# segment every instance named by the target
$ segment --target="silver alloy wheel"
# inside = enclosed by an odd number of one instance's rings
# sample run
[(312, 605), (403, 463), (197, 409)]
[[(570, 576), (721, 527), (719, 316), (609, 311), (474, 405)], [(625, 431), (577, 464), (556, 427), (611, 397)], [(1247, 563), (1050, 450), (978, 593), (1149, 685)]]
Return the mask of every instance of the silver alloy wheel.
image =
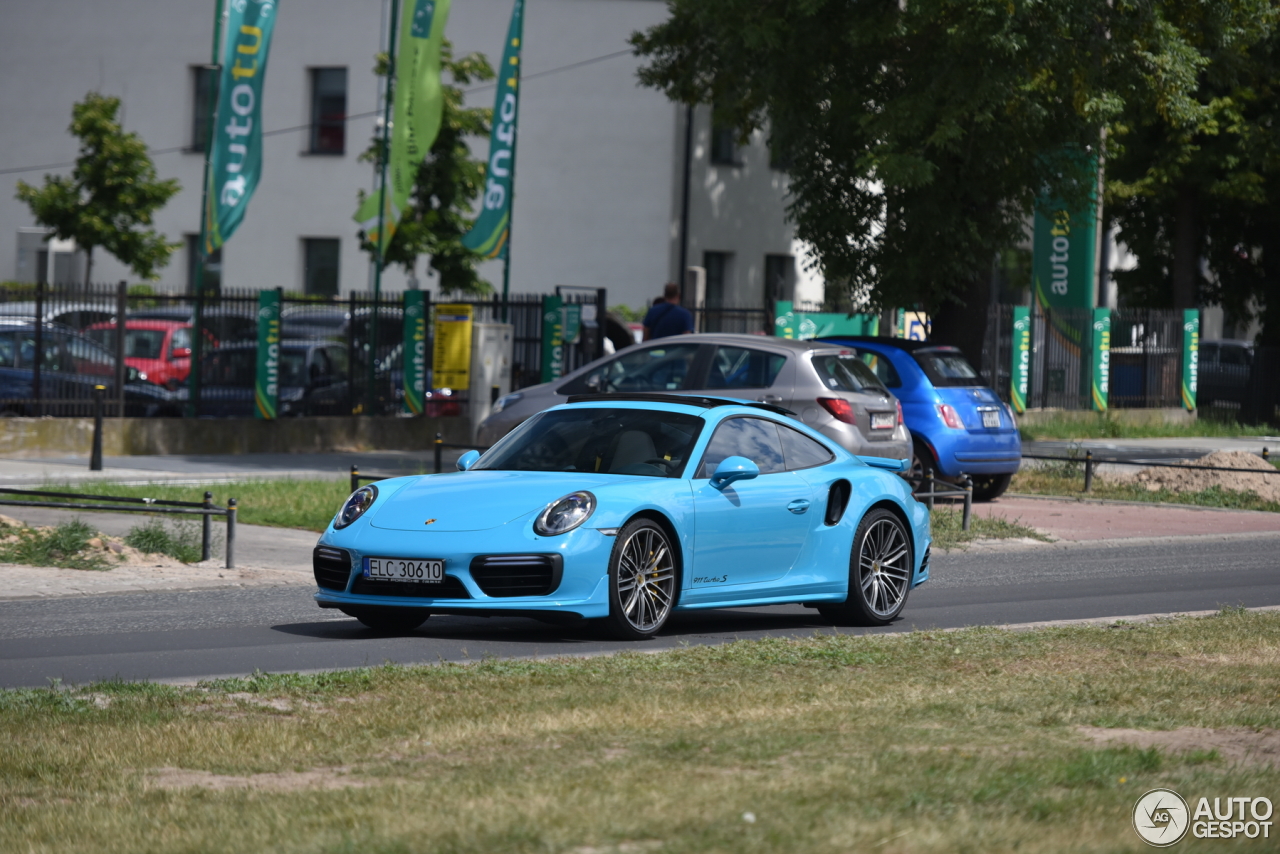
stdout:
[(900, 525), (890, 518), (881, 518), (874, 522), (863, 537), (858, 560), (858, 581), (862, 597), (869, 610), (878, 617), (887, 618), (894, 614), (907, 594), (912, 570), (911, 549)]
[(618, 601), (624, 618), (637, 632), (651, 632), (664, 622), (673, 602), (676, 571), (672, 551), (666, 538), (658, 528), (647, 525), (636, 530), (621, 547), (616, 578)]

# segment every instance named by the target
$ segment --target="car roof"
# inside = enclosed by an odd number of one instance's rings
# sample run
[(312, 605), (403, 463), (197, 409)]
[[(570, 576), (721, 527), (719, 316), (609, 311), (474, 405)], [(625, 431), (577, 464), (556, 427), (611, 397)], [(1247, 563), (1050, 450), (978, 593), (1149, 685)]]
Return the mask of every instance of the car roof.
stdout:
[(674, 344), (681, 343), (718, 344), (748, 347), (767, 347), (798, 352), (808, 352), (834, 349), (837, 345), (818, 339), (791, 339), (772, 336), (734, 333), (696, 333), (687, 335), (671, 336), (642, 342), (643, 347), (663, 343)]
[(706, 409), (724, 406), (744, 406), (767, 411), (777, 414), (794, 417), (795, 413), (783, 407), (761, 402), (738, 399), (690, 395), (637, 392), (623, 392), (621, 393), (606, 393), (570, 395), (567, 400), (567, 404), (605, 402), (636, 402), (661, 403), (691, 406)]
[[(283, 339), (278, 344), (283, 348), (291, 348), (295, 349), (321, 346), (330, 347), (335, 346), (335, 341), (317, 338), (315, 339)], [(231, 342), (221, 345), (215, 349), (206, 351), (206, 354), (222, 351), (256, 349), (258, 342), (253, 340)]]
[(946, 352), (962, 352), (958, 347), (924, 341), (920, 341), (882, 336), (828, 336), (817, 340), (832, 344), (874, 344), (901, 350), (910, 353), (925, 351)]
[[(190, 323), (184, 320), (171, 320), (147, 318), (125, 317), (125, 329), (166, 330), (189, 327)], [(115, 329), (117, 324), (113, 321), (103, 321), (86, 327), (86, 329)]]

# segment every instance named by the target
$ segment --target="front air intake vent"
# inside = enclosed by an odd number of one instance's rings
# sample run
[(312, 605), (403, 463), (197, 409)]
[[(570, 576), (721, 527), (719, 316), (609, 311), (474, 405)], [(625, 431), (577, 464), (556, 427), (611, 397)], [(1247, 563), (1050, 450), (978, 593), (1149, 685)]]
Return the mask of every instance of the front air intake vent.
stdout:
[(352, 559), (349, 552), (343, 549), (325, 546), (316, 546), (313, 552), (313, 569), (316, 582), (320, 588), (338, 591), (345, 591), (351, 574)]
[(352, 585), (351, 593), (358, 595), (406, 597), (437, 599), (468, 599), (472, 598), (460, 578), (446, 574), (442, 582), (436, 583), (428, 583), (376, 580), (367, 579), (362, 576), (357, 576)]
[(478, 587), (488, 596), (495, 597), (541, 596), (551, 594), (559, 586), (564, 566), (561, 554), (534, 554), (530, 555), (490, 555), (478, 556), (472, 560), (470, 567), (471, 574)]

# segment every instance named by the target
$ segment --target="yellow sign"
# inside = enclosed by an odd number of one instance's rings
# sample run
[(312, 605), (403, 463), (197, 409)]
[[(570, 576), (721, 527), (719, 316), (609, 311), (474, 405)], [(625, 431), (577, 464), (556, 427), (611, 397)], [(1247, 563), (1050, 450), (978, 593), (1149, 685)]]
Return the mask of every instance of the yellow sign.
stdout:
[(472, 305), (438, 304), (435, 308), (433, 364), (433, 386), (437, 388), (468, 389), (472, 339)]

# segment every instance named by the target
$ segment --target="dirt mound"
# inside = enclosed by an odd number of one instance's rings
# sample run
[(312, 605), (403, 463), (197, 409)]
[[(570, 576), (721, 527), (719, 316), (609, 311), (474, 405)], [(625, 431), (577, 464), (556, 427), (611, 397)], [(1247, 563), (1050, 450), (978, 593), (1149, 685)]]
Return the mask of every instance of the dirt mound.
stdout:
[(1085, 726), (1078, 726), (1077, 731), (1095, 743), (1122, 743), (1144, 748), (1158, 747), (1173, 753), (1213, 750), (1229, 762), (1239, 762), (1280, 767), (1280, 731), (1272, 729), (1256, 730), (1241, 728), (1227, 728), (1221, 729), (1185, 727), (1164, 731), (1148, 731), (1120, 728), (1116, 729)]
[[(1240, 492), (1253, 492), (1264, 500), (1280, 502), (1280, 474), (1271, 463), (1252, 453), (1239, 451), (1228, 452), (1219, 451), (1174, 467), (1149, 467), (1132, 474), (1111, 475), (1107, 480), (1143, 486), (1152, 492), (1164, 489), (1174, 492), (1197, 492), (1215, 487)], [(1248, 469), (1251, 471), (1213, 471), (1181, 467), (1193, 465), (1240, 469)]]

